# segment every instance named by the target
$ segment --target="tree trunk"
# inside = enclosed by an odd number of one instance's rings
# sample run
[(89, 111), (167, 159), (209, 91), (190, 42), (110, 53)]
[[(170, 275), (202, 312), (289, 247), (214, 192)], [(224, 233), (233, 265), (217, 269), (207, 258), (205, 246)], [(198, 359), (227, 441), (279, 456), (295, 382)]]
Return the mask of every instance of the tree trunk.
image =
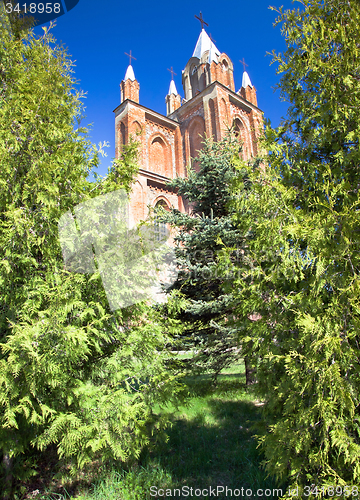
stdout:
[(256, 365), (253, 363), (252, 356), (248, 355), (246, 355), (244, 359), (245, 363), (246, 384), (247, 385), (251, 385), (255, 383), (256, 381)]
[(12, 488), (13, 480), (13, 476), (12, 472), (13, 466), (13, 457), (10, 457), (8, 453), (4, 453), (3, 457), (4, 481), (4, 488), (2, 494), (2, 500), (9, 500), (10, 498)]

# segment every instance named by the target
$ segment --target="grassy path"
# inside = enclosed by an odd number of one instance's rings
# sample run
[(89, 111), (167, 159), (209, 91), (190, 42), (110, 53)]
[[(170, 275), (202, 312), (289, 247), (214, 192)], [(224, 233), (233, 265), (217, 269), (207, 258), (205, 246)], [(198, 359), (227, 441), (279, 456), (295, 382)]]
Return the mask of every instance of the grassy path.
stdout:
[[(258, 488), (264, 490), (262, 498), (277, 498), (281, 495), (273, 490), (277, 488), (273, 478), (268, 478), (260, 466), (261, 461), (251, 427), (259, 420), (260, 414), (259, 409), (245, 385), (244, 365), (236, 365), (220, 375), (217, 388), (211, 388), (208, 376), (203, 376), (187, 381), (191, 393), (190, 406), (181, 408), (172, 414), (172, 428), (168, 431), (169, 440), (150, 451), (146, 451), (141, 455), (140, 465), (126, 473), (113, 472), (105, 479), (94, 487), (92, 491), (73, 498), (84, 500), (145, 500), (167, 498), (185, 499), (190, 498), (199, 498), (203, 500), (214, 498), (261, 498), (257, 493)], [(229, 490), (226, 497), (226, 487), (233, 491), (232, 497)], [(216, 490), (209, 491), (210, 486)]]

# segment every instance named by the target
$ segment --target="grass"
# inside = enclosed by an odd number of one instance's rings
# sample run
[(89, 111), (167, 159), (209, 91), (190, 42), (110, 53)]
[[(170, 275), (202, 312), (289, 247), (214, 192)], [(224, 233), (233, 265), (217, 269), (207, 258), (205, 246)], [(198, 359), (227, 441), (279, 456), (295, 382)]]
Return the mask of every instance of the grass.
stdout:
[(186, 380), (191, 395), (188, 406), (177, 409), (170, 407), (164, 411), (171, 413), (172, 426), (168, 431), (169, 441), (144, 450), (137, 464), (128, 471), (112, 469), (103, 474), (102, 479), (98, 480), (75, 495), (66, 494), (34, 496), (29, 498), (59, 500), (69, 499), (84, 500), (145, 500), (166, 498), (166, 490), (162, 496), (158, 489), (171, 490), (172, 497), (178, 499), (199, 498), (204, 500), (215, 497), (193, 493), (193, 497), (179, 494), (175, 495), (173, 490), (185, 487), (203, 490), (210, 487), (220, 487), (218, 498), (230, 498), (221, 493), (221, 487), (240, 490), (240, 498), (250, 498), (250, 491), (255, 495), (258, 488), (269, 490), (265, 498), (278, 498), (279, 494), (272, 494), (272, 490), (277, 488), (274, 478), (268, 478), (260, 465), (261, 460), (252, 428), (260, 419), (260, 409), (250, 391), (246, 388), (244, 368), (243, 364), (237, 364), (226, 370), (219, 377), (217, 387), (211, 387), (209, 374)]

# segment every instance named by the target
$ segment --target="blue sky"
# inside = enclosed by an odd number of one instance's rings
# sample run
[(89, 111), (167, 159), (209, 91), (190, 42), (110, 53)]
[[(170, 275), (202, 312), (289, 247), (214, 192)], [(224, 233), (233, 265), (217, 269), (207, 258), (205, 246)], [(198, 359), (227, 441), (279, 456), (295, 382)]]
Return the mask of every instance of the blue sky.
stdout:
[[(140, 84), (140, 103), (162, 114), (166, 114), (165, 99), (172, 75), (166, 70), (172, 66), (177, 74), (174, 78), (179, 94), (184, 95), (181, 82), (181, 73), (192, 54), (202, 27), (194, 16), (202, 12), (204, 20), (209, 24), (207, 31), (213, 38), (219, 50), (228, 54), (234, 65), (234, 75), (236, 92), (240, 88), (243, 69), (239, 59), (245, 58), (248, 65), (247, 69), (253, 84), (257, 90), (258, 104), (275, 127), (286, 113), (288, 104), (280, 101), (279, 91), (274, 93), (273, 88), (279, 80), (276, 70), (276, 63), (270, 66), (271, 56), (266, 56), (267, 52), (285, 50), (285, 43), (278, 26), (273, 28), (277, 13), (268, 9), (270, 4), (279, 7), (291, 8), (299, 6), (288, 0), (255, 0), (251, 2), (242, 0), (201, 1), (195, 0), (168, 0), (124, 2), (113, 0), (80, 0), (77, 6), (68, 13), (58, 18), (53, 33), (58, 42), (63, 42), (76, 65), (75, 76), (80, 82), (79, 87), (88, 94), (84, 101), (86, 116), (83, 125), (93, 123), (90, 134), (91, 142), (108, 141), (107, 158), (103, 158), (97, 172), (104, 176), (114, 154), (114, 110), (120, 103), (120, 83), (130, 62), (124, 52), (132, 51), (137, 60), (132, 62), (135, 75)], [(36, 32), (43, 32), (38, 26)]]

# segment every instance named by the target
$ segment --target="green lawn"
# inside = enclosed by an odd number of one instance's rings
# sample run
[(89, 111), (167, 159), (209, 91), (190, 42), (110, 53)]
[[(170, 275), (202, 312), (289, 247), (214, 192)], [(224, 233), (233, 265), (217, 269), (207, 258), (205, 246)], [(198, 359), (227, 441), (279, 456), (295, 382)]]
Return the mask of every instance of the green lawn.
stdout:
[[(44, 499), (111, 500), (142, 500), (166, 498), (184, 499), (189, 498), (250, 498), (250, 488), (255, 498), (260, 498), (255, 494), (259, 488), (269, 490), (262, 497), (269, 498), (278, 498), (279, 494), (271, 492), (278, 487), (272, 478), (266, 478), (266, 474), (260, 466), (261, 458), (257, 449), (252, 426), (259, 421), (260, 413), (259, 405), (245, 385), (244, 365), (240, 364), (232, 367), (220, 375), (216, 389), (210, 386), (210, 375), (186, 379), (191, 396), (187, 407), (165, 409), (171, 414), (172, 427), (168, 431), (169, 438), (166, 443), (158, 444), (153, 450), (144, 450), (138, 463), (127, 471), (111, 470), (104, 473), (103, 478), (91, 486), (83, 488), (81, 493), (71, 495), (37, 495), (36, 499)], [(195, 493), (196, 488), (203, 490), (211, 486), (218, 495), (209, 495)], [(172, 491), (187, 486), (189, 495), (179, 495), (180, 491)], [(221, 487), (233, 490), (233, 497), (228, 490), (228, 496), (221, 492)], [(190, 487), (195, 489), (190, 497)], [(171, 490), (162, 492), (158, 489)]]

